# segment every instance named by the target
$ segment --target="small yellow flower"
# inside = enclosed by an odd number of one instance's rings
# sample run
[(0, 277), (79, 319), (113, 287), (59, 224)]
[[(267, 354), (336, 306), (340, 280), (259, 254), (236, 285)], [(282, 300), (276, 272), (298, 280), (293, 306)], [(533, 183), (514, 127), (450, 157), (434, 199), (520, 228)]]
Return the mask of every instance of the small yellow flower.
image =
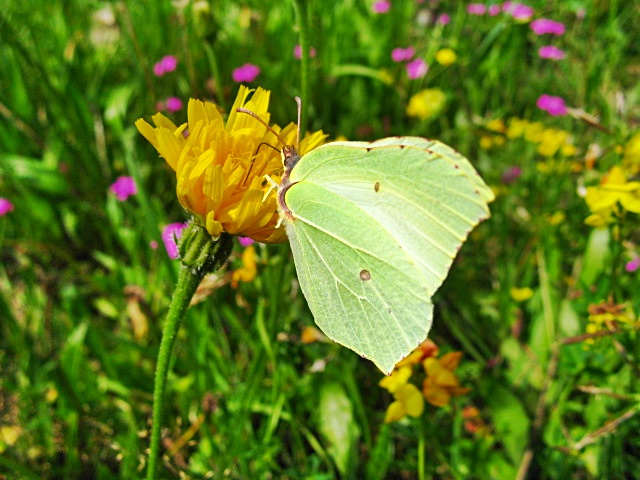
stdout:
[(393, 393), (395, 401), (390, 404), (386, 412), (384, 422), (389, 423), (400, 420), (406, 416), (418, 417), (423, 413), (424, 407), (424, 399), (422, 394), (416, 386), (408, 383), (402, 386)]
[(425, 89), (415, 94), (410, 98), (409, 103), (406, 108), (406, 114), (411, 117), (415, 117), (423, 120), (437, 116), (442, 110), (446, 101), (446, 95), (440, 89)]
[(379, 386), (386, 389), (392, 394), (402, 386), (406, 384), (412, 373), (412, 369), (411, 366), (405, 366), (395, 369), (390, 375), (385, 377), (379, 382)]
[(556, 226), (561, 224), (565, 222), (566, 218), (566, 216), (564, 212), (560, 211), (557, 211), (547, 217), (547, 219), (548, 223), (552, 226)]
[(614, 222), (614, 218), (612, 214), (612, 210), (606, 210), (589, 215), (583, 222), (587, 225), (596, 228), (602, 228)]
[[(630, 308), (625, 304), (616, 304), (612, 300), (596, 304), (591, 304), (588, 308), (589, 315), (585, 333), (591, 334), (595, 334), (602, 331), (615, 331), (624, 328), (631, 328), (636, 329), (640, 328), (640, 322), (633, 315)], [(586, 344), (593, 344), (595, 339), (591, 338), (586, 340)]]
[(513, 286), (510, 290), (510, 294), (512, 298), (516, 302), (523, 302), (532, 298), (533, 294), (533, 290), (528, 287), (518, 288)]
[(552, 128), (548, 128), (541, 131), (538, 142), (537, 152), (546, 157), (553, 157), (558, 151), (566, 142), (568, 137), (568, 132), (561, 130)]
[(481, 149), (485, 150), (489, 150), (493, 145), (492, 137), (490, 136), (484, 135), (482, 136), (481, 136), (479, 144)]
[[(161, 113), (152, 116), (155, 128), (141, 118), (135, 123), (140, 132), (156, 149), (176, 173), (178, 199), (184, 208), (196, 217), (198, 222), (213, 238), (217, 238), (223, 233), (246, 236), (260, 242), (273, 243), (284, 241), (286, 237), (283, 227), (277, 228), (278, 218), (275, 192), (264, 198), (271, 187), (263, 178), (268, 174), (276, 183), (280, 180), (283, 168), (280, 153), (267, 145), (278, 146), (279, 142), (273, 133), (249, 115), (237, 112), (236, 108), (243, 107), (253, 112), (268, 124), (270, 117), (268, 110), (270, 92), (259, 87), (248, 101), (251, 90), (242, 85), (225, 124), (216, 104), (191, 99), (188, 104), (188, 122), (178, 127)], [(302, 140), (298, 150), (301, 155), (324, 143), (325, 136), (320, 130)], [(287, 143), (294, 144), (296, 136), (296, 125), (292, 123), (282, 130), (277, 126), (272, 127)]]
[(614, 166), (603, 180), (600, 185), (592, 187), (587, 187), (586, 191), (585, 200), (592, 214), (602, 217), (606, 217), (616, 210), (618, 203), (624, 209), (631, 212), (640, 213), (640, 182), (636, 181), (627, 181), (627, 177), (623, 169), (618, 166)]
[(308, 344), (320, 341), (328, 341), (327, 337), (317, 328), (313, 326), (305, 326), (301, 334), (300, 339), (303, 344)]
[(507, 129), (506, 125), (505, 125), (503, 120), (498, 118), (499, 119), (493, 119), (488, 122), (486, 126), (489, 130), (500, 133), (505, 133)]
[(250, 245), (243, 250), (242, 257), (242, 267), (233, 271), (232, 275), (231, 284), (233, 288), (237, 288), (239, 282), (249, 282), (256, 278), (257, 272), (256, 252), (254, 246)]
[(529, 123), (526, 119), (510, 118), (508, 123), (508, 127), (506, 131), (507, 138), (514, 139), (523, 136)]
[(577, 153), (577, 149), (574, 144), (568, 143), (566, 143), (561, 146), (561, 150), (560, 151), (561, 155), (567, 157), (571, 156), (575, 156)]
[(623, 163), (630, 173), (634, 175), (640, 173), (640, 132), (638, 132), (629, 139), (624, 147)]
[(470, 389), (460, 387), (458, 378), (454, 372), (458, 365), (462, 356), (462, 352), (451, 352), (444, 355), (439, 359), (432, 357), (426, 359), (423, 363), (427, 376), (424, 380), (423, 385), (423, 393), (427, 402), (435, 406), (442, 407), (448, 404), (452, 397), (467, 393)]
[(526, 124), (524, 128), (524, 136), (527, 141), (533, 143), (537, 143), (540, 141), (542, 132), (544, 129), (542, 122), (532, 122)]
[(448, 66), (456, 62), (457, 58), (456, 53), (452, 49), (448, 48), (444, 48), (437, 51), (435, 57), (437, 62), (444, 66)]

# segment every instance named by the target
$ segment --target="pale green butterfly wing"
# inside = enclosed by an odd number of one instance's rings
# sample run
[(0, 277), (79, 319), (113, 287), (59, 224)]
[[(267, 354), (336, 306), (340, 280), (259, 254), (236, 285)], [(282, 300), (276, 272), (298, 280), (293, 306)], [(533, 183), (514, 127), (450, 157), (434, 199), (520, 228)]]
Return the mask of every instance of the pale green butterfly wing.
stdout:
[(430, 329), (433, 311), (431, 297), (442, 283), (459, 248), (473, 226), (489, 215), (487, 203), (493, 198), (492, 193), (465, 158), (441, 143), (415, 137), (387, 138), (376, 142), (338, 142), (322, 146), (302, 157), (290, 173), (291, 186), (285, 191), (284, 202), (294, 218), (285, 220), (300, 284), (317, 324), (329, 337), (371, 360), (385, 373), (423, 341)]

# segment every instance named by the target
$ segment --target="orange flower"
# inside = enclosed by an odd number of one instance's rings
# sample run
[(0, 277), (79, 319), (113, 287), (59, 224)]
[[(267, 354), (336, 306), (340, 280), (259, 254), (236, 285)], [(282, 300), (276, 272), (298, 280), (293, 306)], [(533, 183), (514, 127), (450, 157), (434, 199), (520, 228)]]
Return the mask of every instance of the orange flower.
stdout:
[[(161, 113), (152, 116), (155, 128), (141, 118), (135, 123), (141, 134), (151, 143), (176, 173), (178, 199), (184, 208), (196, 217), (197, 222), (215, 239), (223, 233), (246, 236), (260, 242), (273, 243), (285, 241), (286, 235), (283, 227), (276, 228), (279, 220), (275, 195), (269, 183), (264, 181), (264, 176), (269, 175), (275, 182), (279, 182), (283, 169), (281, 156), (277, 150), (268, 146), (279, 146), (279, 142), (273, 133), (251, 116), (236, 111), (239, 106), (251, 110), (268, 124), (270, 117), (268, 110), (270, 92), (259, 87), (248, 101), (251, 90), (242, 85), (225, 123), (215, 104), (192, 99), (188, 102), (188, 122), (178, 127)], [(320, 130), (302, 140), (298, 149), (301, 156), (324, 142), (325, 136)], [(295, 143), (297, 128), (292, 122), (282, 130), (277, 126), (273, 126), (273, 130), (279, 133), (288, 144)]]
[(481, 417), (480, 412), (475, 406), (466, 406), (462, 411), (462, 417), (464, 420), (463, 425), (465, 430), (470, 433), (480, 436), (486, 436), (489, 432), (489, 428)]
[(426, 357), (437, 356), (438, 352), (438, 347), (431, 339), (427, 339), (421, 344), (412, 352), (405, 358), (396, 364), (396, 368), (411, 365), (415, 365), (423, 361)]
[(460, 387), (458, 379), (454, 372), (457, 367), (462, 356), (462, 352), (451, 352), (446, 354), (439, 359), (432, 357), (427, 358), (423, 363), (427, 376), (423, 383), (423, 392), (426, 400), (434, 406), (442, 407), (448, 404), (452, 397), (467, 393), (470, 389)]

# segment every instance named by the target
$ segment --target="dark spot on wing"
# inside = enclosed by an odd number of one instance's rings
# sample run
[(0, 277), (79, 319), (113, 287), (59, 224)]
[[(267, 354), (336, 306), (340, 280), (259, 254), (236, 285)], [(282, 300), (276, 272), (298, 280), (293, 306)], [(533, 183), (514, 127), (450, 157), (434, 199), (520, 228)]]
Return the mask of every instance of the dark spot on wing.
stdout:
[(365, 269), (361, 270), (359, 275), (361, 280), (364, 281), (368, 281), (371, 279), (371, 275), (369, 271)]
[(375, 182), (374, 187), (374, 191), (377, 192), (378, 192), (380, 188), (380, 184), (379, 182)]

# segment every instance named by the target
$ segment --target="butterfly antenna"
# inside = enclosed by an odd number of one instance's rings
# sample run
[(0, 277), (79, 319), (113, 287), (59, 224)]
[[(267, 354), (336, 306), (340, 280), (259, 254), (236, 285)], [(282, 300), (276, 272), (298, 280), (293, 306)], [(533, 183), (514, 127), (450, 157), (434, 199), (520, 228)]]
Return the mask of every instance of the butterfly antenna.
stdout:
[(297, 123), (297, 132), (296, 149), (298, 149), (299, 151), (300, 143), (300, 138), (301, 118), (302, 102), (300, 98), (301, 97), (295, 96), (295, 100), (297, 104), (297, 112), (298, 116)]
[(261, 118), (257, 114), (250, 110), (240, 107), (235, 110), (240, 113), (244, 113), (248, 114), (257, 120), (262, 124), (272, 133), (276, 136), (283, 146), (286, 146), (287, 144), (281, 136), (270, 126)]

